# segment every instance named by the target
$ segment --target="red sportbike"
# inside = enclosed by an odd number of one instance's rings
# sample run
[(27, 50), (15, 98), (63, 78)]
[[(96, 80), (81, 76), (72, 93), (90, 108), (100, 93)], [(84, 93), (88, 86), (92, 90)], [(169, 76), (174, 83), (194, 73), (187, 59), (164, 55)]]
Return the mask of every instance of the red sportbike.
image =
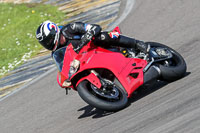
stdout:
[[(147, 84), (151, 84), (152, 81), (157, 80), (162, 80), (173, 81), (183, 77), (186, 72), (186, 64), (184, 60), (181, 55), (174, 50), (162, 44), (153, 42), (147, 42), (150, 47), (148, 54), (143, 53), (130, 48), (125, 49), (123, 48), (115, 48), (105, 49), (101, 47), (94, 45), (91, 40), (87, 45), (83, 46), (79, 53), (77, 53), (73, 50), (73, 46), (71, 44), (66, 47), (61, 48), (57, 50), (53, 53), (53, 58), (57, 66), (59, 71), (57, 77), (57, 81), (59, 85), (67, 90), (71, 88), (78, 91), (79, 94), (82, 99), (89, 104), (97, 108), (109, 111), (116, 111), (121, 109), (125, 107), (128, 103), (128, 99), (134, 91), (141, 86)], [(113, 30), (120, 33), (118, 26)]]

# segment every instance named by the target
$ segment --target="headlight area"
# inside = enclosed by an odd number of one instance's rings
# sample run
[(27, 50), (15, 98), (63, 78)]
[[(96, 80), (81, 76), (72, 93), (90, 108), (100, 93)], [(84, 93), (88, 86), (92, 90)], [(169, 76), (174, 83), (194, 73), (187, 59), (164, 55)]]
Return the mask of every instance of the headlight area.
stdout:
[(75, 59), (70, 63), (69, 75), (68, 73), (69, 78), (69, 80), (71, 76), (77, 72), (80, 66), (80, 61)]
[(71, 86), (71, 81), (70, 80), (71, 76), (77, 72), (80, 66), (80, 61), (75, 59), (70, 63), (70, 67), (68, 75), (68, 79), (64, 81), (62, 85), (63, 87), (67, 87)]

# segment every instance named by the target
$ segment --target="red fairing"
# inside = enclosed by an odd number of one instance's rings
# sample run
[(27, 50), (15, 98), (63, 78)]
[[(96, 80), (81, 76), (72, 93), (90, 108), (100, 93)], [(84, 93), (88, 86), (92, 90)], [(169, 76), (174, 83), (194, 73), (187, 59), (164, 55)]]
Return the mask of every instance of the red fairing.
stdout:
[(66, 49), (64, 57), (62, 71), (60, 72), (58, 72), (57, 77), (57, 81), (59, 85), (63, 88), (64, 88), (66, 87), (62, 85), (65, 80), (69, 79), (68, 75), (70, 67), (70, 63), (74, 60), (77, 55), (78, 57), (78, 55), (73, 49), (73, 47), (71, 43)]
[(77, 87), (78, 85), (78, 84), (84, 80), (88, 80), (89, 81), (93, 84), (98, 88), (100, 89), (101, 87), (101, 83), (99, 79), (95, 74), (92, 73), (90, 74), (89, 75), (85, 77), (80, 79), (76, 84)]
[[(60, 78), (57, 79), (61, 87), (63, 83), (66, 79), (73, 79), (74, 76), (85, 70), (90, 70), (98, 68), (101, 68), (110, 70), (116, 77), (120, 82), (127, 92), (129, 98), (133, 92), (140, 86), (143, 84), (143, 70), (146, 65), (147, 65), (147, 61), (142, 59), (134, 58), (128, 58), (126, 57), (122, 54), (118, 52), (113, 52), (96, 46), (91, 42), (84, 46), (78, 54), (73, 50), (73, 46), (70, 44), (67, 48), (65, 52), (65, 54), (62, 71), (60, 74)], [(70, 77), (68, 77), (69, 70), (70, 68), (70, 63), (75, 59), (80, 61), (80, 66), (78, 71)], [(86, 79), (91, 82), (92, 82), (92, 78), (94, 78), (94, 86), (95, 84), (98, 88), (102, 85), (96, 85), (101, 82), (96, 80), (98, 80), (98, 78), (93, 76), (95, 76), (96, 75), (89, 75), (89, 77), (85, 77), (79, 80), (79, 81), (76, 85), (81, 81), (85, 79)], [(120, 33), (119, 28), (117, 28), (113, 30), (119, 31)]]
[[(70, 67), (70, 64), (75, 58), (76, 57), (79, 55), (73, 50), (73, 47), (71, 43), (66, 49), (64, 59), (62, 71), (62, 73), (61, 71), (62, 75), (68, 78), (69, 78), (68, 75)], [(64, 80), (66, 79), (62, 79), (62, 83), (63, 81)]]
[[(120, 53), (114, 52), (116, 53), (100, 48), (95, 49), (97, 50), (91, 51), (84, 57), (83, 56), (77, 60), (81, 60), (82, 64), (81, 65), (81, 69), (78, 71), (82, 71), (86, 69), (98, 68), (102, 68), (107, 69), (113, 72), (114, 74), (118, 79), (126, 90), (129, 96), (133, 93), (132, 92), (136, 90), (137, 88), (143, 84), (143, 68), (147, 65), (147, 61), (145, 60), (135, 58), (126, 58)], [(134, 78), (134, 74), (135, 76), (137, 78)]]

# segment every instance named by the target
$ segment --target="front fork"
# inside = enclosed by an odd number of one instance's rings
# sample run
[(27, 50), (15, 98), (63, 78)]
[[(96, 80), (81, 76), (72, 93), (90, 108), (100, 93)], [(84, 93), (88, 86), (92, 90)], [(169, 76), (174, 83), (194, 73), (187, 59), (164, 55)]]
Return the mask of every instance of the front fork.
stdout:
[[(96, 75), (100, 80), (101, 86), (107, 87), (108, 85), (108, 84), (105, 80), (105, 79), (101, 77), (102, 76), (98, 74), (95, 70), (91, 70), (90, 72)], [(112, 85), (113, 85), (113, 84), (112, 83)], [(99, 89), (100, 89), (100, 88), (99, 87)]]
[(78, 85), (78, 84), (84, 80), (88, 80), (90, 82), (92, 82), (90, 83), (96, 86), (96, 87), (100, 89), (102, 85), (101, 80), (99, 77), (101, 76), (94, 70), (89, 71), (91, 72), (88, 76), (81, 78), (76, 84), (76, 88)]

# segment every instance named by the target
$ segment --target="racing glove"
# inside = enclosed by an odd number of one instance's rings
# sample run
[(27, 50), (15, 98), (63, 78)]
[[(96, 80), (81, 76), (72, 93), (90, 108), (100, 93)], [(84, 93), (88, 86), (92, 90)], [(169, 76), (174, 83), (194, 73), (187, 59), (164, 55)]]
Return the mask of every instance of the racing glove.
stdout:
[(81, 43), (79, 45), (76, 49), (73, 49), (77, 52), (79, 52), (83, 46), (87, 44), (92, 38), (94, 36), (95, 36), (99, 35), (101, 31), (101, 27), (98, 25), (91, 24), (93, 25), (89, 24), (88, 23), (86, 30), (87, 32), (83, 35), (81, 39)]
[(92, 33), (88, 32), (86, 33), (82, 36), (80, 44), (77, 46), (78, 47), (73, 50), (78, 53), (81, 49), (82, 47), (88, 43), (90, 43), (88, 42), (92, 39), (93, 35)]

